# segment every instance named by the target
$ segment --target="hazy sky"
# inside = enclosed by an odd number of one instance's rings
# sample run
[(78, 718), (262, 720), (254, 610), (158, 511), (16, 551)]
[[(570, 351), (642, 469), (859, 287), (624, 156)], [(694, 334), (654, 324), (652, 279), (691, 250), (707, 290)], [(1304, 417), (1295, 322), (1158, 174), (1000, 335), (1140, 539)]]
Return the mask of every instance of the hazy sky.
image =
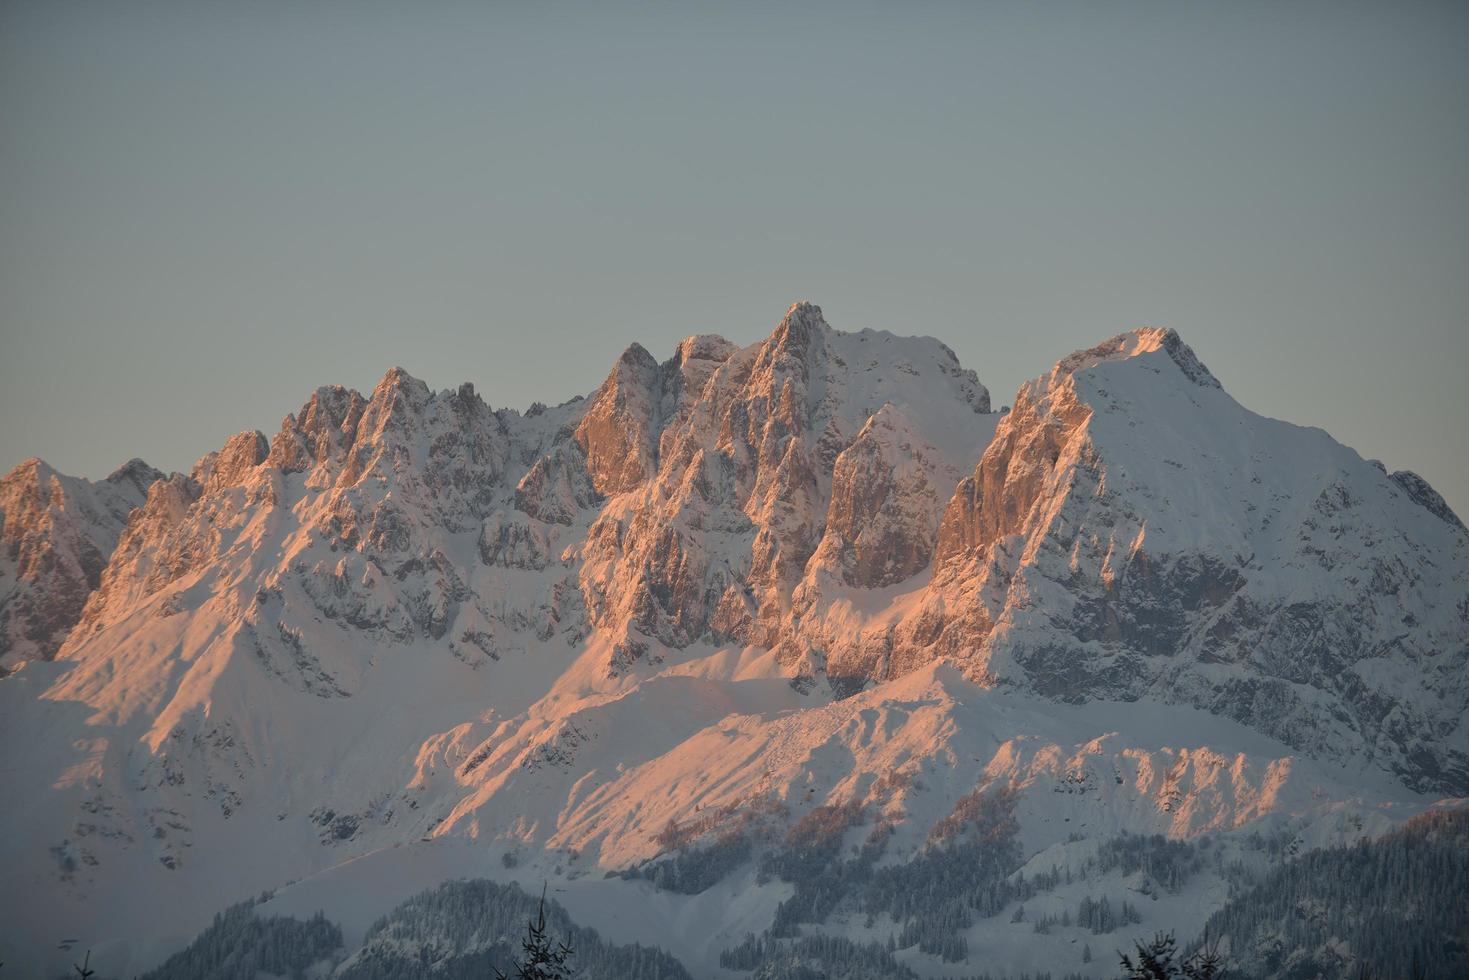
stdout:
[(666, 357), (680, 336), (710, 330), (747, 343), (768, 333), (791, 300), (812, 298), (836, 327), (937, 335), (1007, 404), (1017, 386), (1072, 350), (1141, 324), (1175, 326), (1240, 402), (1262, 413), (1324, 428), (1365, 455), (1420, 472), (1469, 517), (1469, 3), (1155, 3), (638, 5), (0, 2), (0, 468), (38, 454), (65, 471), (98, 477), (132, 455), (178, 470), (240, 429), (274, 431), (319, 383), (369, 387), (394, 363), (441, 389), (471, 379), (491, 405), (522, 406), (591, 391), (630, 340)]

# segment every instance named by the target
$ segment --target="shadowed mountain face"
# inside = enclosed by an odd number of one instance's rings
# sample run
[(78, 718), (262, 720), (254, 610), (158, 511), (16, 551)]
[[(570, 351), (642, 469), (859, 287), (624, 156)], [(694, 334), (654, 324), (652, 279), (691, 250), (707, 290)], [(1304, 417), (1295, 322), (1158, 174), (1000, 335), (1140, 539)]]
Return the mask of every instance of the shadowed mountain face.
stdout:
[(979, 786), (1095, 786), (1107, 827), (1187, 836), (1342, 801), (1364, 785), (1373, 801), (1469, 791), (1469, 533), (1436, 493), (1413, 473), (1389, 473), (1318, 431), (1260, 417), (1239, 406), (1173, 331), (1137, 330), (1068, 357), (1019, 391), (1008, 414), (992, 413), (989, 392), (937, 340), (832, 330), (814, 305), (796, 303), (766, 340), (742, 349), (718, 337), (691, 336), (663, 363), (633, 344), (590, 397), (521, 412), (490, 409), (470, 385), (438, 393), (395, 367), (370, 394), (323, 386), (273, 436), (242, 432), (185, 474), (162, 475), (135, 461), (96, 485), (26, 462), (1, 483), (0, 653), (14, 672), (0, 683), (0, 723), (19, 804), (0, 817), (3, 856), (40, 899), (6, 894), (7, 911), (34, 918), (71, 915), (85, 928), (150, 929), (124, 896), (212, 895), (221, 907), (247, 893), (401, 843), (466, 838), (578, 869), (622, 870), (661, 853), (661, 832), (721, 815), (744, 828), (797, 820), (802, 806), (852, 807), (924, 842), (930, 827)]

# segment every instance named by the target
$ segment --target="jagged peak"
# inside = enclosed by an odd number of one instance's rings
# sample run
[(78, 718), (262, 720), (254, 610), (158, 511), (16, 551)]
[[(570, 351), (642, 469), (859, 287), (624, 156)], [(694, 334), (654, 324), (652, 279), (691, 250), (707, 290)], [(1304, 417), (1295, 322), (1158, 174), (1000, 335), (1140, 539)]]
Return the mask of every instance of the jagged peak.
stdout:
[[(84, 478), (72, 477), (63, 474), (39, 457), (28, 457), (14, 467), (0, 479), (0, 483), (10, 485), (20, 482), (30, 482), (43, 489), (47, 489), (58, 478), (67, 481), (78, 481), (83, 485), (96, 485)], [(140, 493), (144, 493), (151, 484), (166, 475), (136, 456), (124, 463), (107, 476), (103, 482), (115, 486), (130, 484)]]
[(718, 334), (695, 334), (684, 338), (677, 346), (675, 360), (678, 364), (682, 365), (694, 360), (701, 360), (722, 362), (739, 349), (737, 345)]
[(619, 368), (624, 365), (637, 368), (656, 367), (658, 362), (649, 351), (642, 345), (635, 341), (630, 344), (620, 355), (617, 363), (614, 367), (613, 373), (616, 374)]
[(409, 391), (417, 395), (427, 396), (431, 391), (426, 383), (412, 375), (405, 369), (400, 366), (393, 366), (385, 374), (374, 390), (374, 397), (381, 393), (385, 394), (397, 390)]
[(4, 482), (10, 482), (18, 480), (28, 480), (43, 481), (56, 474), (55, 470), (41, 458), (32, 456), (23, 460), (4, 476)]
[(632, 488), (650, 476), (656, 465), (656, 439), (661, 417), (660, 401), (661, 381), (659, 364), (641, 344), (632, 343), (621, 355), (604, 382), (593, 396), (574, 433), (574, 439), (585, 454), (594, 485), (599, 494), (609, 496)]
[(614, 398), (619, 402), (626, 397), (626, 389), (630, 386), (651, 391), (655, 387), (660, 366), (650, 352), (638, 342), (633, 342), (625, 348), (614, 363), (604, 381), (592, 396), (594, 404), (608, 397)]
[(809, 349), (813, 338), (831, 329), (825, 320), (820, 307), (806, 300), (801, 300), (792, 304), (767, 341), (768, 348), (802, 354)]
[(334, 384), (317, 387), (292, 421), (304, 431), (314, 431), (320, 429), (323, 423), (332, 428), (340, 427), (355, 407), (366, 402), (357, 390)]
[(659, 367), (663, 403), (662, 410), (666, 417), (672, 417), (684, 396), (689, 393), (696, 395), (701, 391), (711, 375), (739, 351), (739, 346), (714, 333), (688, 336), (679, 343), (673, 356)]
[(1105, 362), (1126, 360), (1160, 350), (1166, 353), (1188, 379), (1203, 387), (1222, 387), (1216, 379), (1173, 328), (1143, 327), (1119, 334), (1090, 349), (1075, 352), (1057, 363), (1052, 373), (1053, 377), (1075, 373)]
[(634, 390), (650, 397), (657, 387), (660, 367), (657, 361), (641, 343), (633, 342), (620, 354), (603, 383), (593, 395), (594, 406), (610, 398), (615, 405), (622, 405)]
[(344, 426), (354, 422), (366, 405), (366, 400), (356, 389), (347, 389), (339, 385), (319, 387), (303, 407), (298, 419), (298, 427), (305, 432), (318, 432), (328, 430), (341, 430)]
[(379, 438), (388, 428), (411, 425), (410, 418), (419, 415), (433, 397), (433, 393), (425, 382), (413, 376), (400, 366), (390, 368), (375, 388), (363, 411), (358, 433), (359, 438), (366, 432), (372, 440)]
[(106, 477), (106, 482), (114, 485), (129, 484), (140, 493), (145, 493), (150, 485), (166, 475), (140, 458), (134, 456)]
[(445, 398), (455, 416), (463, 420), (481, 418), (492, 418), (497, 425), (503, 426), (503, 422), (478, 393), (473, 383), (466, 381), (454, 389), (449, 389), (438, 396)]
[(257, 430), (247, 430), (231, 436), (220, 450), (208, 453), (197, 462), (189, 476), (208, 492), (242, 483), (246, 474), (267, 459), (269, 452), (269, 442), (265, 435)]
[(825, 325), (824, 317), (820, 307), (808, 300), (803, 299), (792, 303), (788, 309), (783, 319), (783, 323), (789, 321), (804, 322), (804, 323)]
[(286, 472), (297, 472), (308, 468), (355, 438), (356, 427), (367, 404), (360, 392), (340, 385), (326, 385), (316, 388), (297, 413), (288, 415), (282, 420), (280, 432), (271, 446), (268, 461)]

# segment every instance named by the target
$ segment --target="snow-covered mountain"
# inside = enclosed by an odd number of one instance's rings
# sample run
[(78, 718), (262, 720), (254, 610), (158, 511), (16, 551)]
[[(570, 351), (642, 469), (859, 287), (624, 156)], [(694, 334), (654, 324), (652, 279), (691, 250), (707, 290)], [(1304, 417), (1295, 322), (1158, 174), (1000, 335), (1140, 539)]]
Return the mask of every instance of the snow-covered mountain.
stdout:
[[(1257, 416), (1237, 404), (1173, 331), (1136, 330), (1064, 359), (995, 414), (986, 388), (937, 340), (832, 330), (814, 305), (799, 303), (765, 341), (743, 348), (715, 336), (691, 336), (663, 363), (633, 344), (591, 396), (523, 412), (490, 409), (470, 385), (437, 393), (396, 367), (369, 393), (321, 387), (273, 438), (241, 432), (185, 474), (162, 475), (134, 462), (100, 485), (58, 476), (33, 460), (5, 478), (3, 606), (12, 673), (0, 680), (0, 765), (10, 802), (0, 811), (1, 911), (27, 943), (3, 948), (7, 961), (64, 966), (66, 937), (99, 947), (126, 971), (157, 963), (234, 900), (305, 878), (267, 905), (298, 911), (317, 901), (356, 935), (415, 890), (461, 874), (563, 884), (562, 905), (609, 940), (662, 944), (696, 976), (747, 976), (719, 953), (784, 922), (877, 942), (912, 925), (898, 905), (820, 905), (789, 853), (857, 854), (872, 867), (916, 868), (1003, 808), (1015, 859), (988, 894), (1035, 909), (1036, 889), (1002, 876), (1068, 869), (1041, 901), (1063, 906), (1110, 887), (1118, 899), (1152, 887), (1104, 856), (1120, 834), (1161, 834), (1183, 843), (1221, 834), (1239, 867), (1280, 857), (1248, 840), (1315, 846), (1381, 832), (1446, 796), (1469, 796), (1469, 533), (1429, 485), (1411, 473), (1389, 473), (1320, 432)], [(993, 907), (959, 930), (995, 964), (1091, 972), (1071, 944), (1040, 955), (1014, 938), (1032, 924)], [(1144, 925), (1190, 932), (1224, 904), (1232, 880), (1223, 865), (1142, 914)], [(957, 970), (924, 938), (902, 957), (919, 974)], [(649, 922), (620, 914), (634, 901), (656, 911)], [(1071, 869), (1109, 868), (1071, 889)]]
[(934, 574), (916, 608), (894, 628), (894, 655), (909, 665), (952, 655), (987, 684), (1014, 684), (1061, 701), (1154, 699), (1190, 704), (1242, 722), (1314, 757), (1357, 758), (1393, 771), (1414, 789), (1469, 795), (1469, 550), (1465, 528), (1416, 474), (1387, 472), (1321, 432), (1257, 416), (1237, 404), (1173, 331), (1140, 330), (1062, 360), (1049, 375), (1023, 386), (989, 447), (946, 509)]

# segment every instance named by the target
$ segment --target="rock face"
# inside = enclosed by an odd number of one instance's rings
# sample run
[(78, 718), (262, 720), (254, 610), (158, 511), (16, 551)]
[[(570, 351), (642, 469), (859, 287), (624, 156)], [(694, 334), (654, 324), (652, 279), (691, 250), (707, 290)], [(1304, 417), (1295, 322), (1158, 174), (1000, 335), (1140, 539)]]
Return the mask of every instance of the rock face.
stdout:
[(599, 503), (601, 499), (588, 468), (588, 461), (579, 444), (565, 441), (537, 460), (515, 487), (515, 508), (545, 523), (568, 525), (575, 523), (578, 515)]
[[(796, 303), (766, 342), (738, 351), (696, 339), (681, 347), (683, 388), (664, 400), (670, 411), (659, 439), (659, 469), (640, 488), (610, 502), (591, 528), (583, 554), (582, 588), (591, 621), (598, 628), (629, 639), (633, 632), (677, 648), (702, 639), (728, 639), (783, 649), (783, 656), (815, 669), (810, 647), (793, 627), (792, 595), (798, 583), (830, 561), (844, 568), (843, 575), (885, 584), (912, 576), (926, 566), (937, 502), (951, 485), (942, 474), (979, 449), (991, 429), (988, 393), (943, 345), (928, 340), (908, 341), (869, 331), (848, 335), (830, 329), (817, 307)], [(715, 358), (688, 356), (712, 350), (727, 357), (717, 368), (701, 370), (702, 390), (687, 382), (690, 365)], [(902, 430), (924, 426), (944, 434), (943, 451)], [(839, 525), (821, 558), (813, 564), (833, 505)], [(858, 481), (881, 470), (883, 488), (858, 487)], [(897, 540), (908, 527), (920, 532), (916, 540)], [(851, 449), (838, 474), (838, 458)]]
[(621, 356), (603, 385), (593, 397), (573, 436), (585, 455), (592, 484), (598, 493), (605, 496), (614, 495), (636, 487), (648, 478), (656, 468), (656, 440), (661, 421), (661, 380), (658, 362), (640, 345), (634, 343)]
[(856, 588), (877, 588), (905, 581), (927, 567), (933, 557), (942, 492), (954, 483), (954, 473), (936, 449), (921, 442), (917, 427), (904, 411), (889, 403), (872, 416), (835, 462), (824, 534), (814, 558), (818, 567), (839, 569), (842, 582)]
[(59, 474), (37, 458), (25, 461), (0, 480), (0, 614), (0, 669), (24, 659), (51, 659), (80, 616), (89, 595), (99, 585), (102, 572), (133, 509), (142, 503), (149, 487), (163, 475), (135, 458), (99, 483)]
[[(1252, 756), (1272, 775), (1252, 778), (1240, 749), (1227, 810), (1209, 809), (1230, 753), (1210, 748), (1187, 822), (1137, 825), (1186, 833), (1268, 813), (1296, 754), (1410, 790), (1469, 795), (1469, 535), (1442, 499), (1416, 475), (1387, 472), (1319, 432), (1260, 417), (1239, 406), (1173, 331), (1140, 329), (1069, 357), (1019, 391), (1008, 414), (991, 413), (989, 393), (938, 340), (832, 330), (817, 306), (794, 304), (767, 339), (743, 348), (715, 336), (691, 336), (663, 363), (634, 344), (591, 396), (520, 412), (490, 409), (469, 384), (437, 393), (396, 367), (369, 394), (323, 386), (271, 438), (240, 433), (185, 474), (165, 477), (136, 462), (96, 485), (27, 462), (0, 483), (5, 542), (0, 589), (5, 663), (40, 657), (0, 681), (1, 745), (34, 747), (15, 797), (42, 801), (3, 814), (0, 860), (106, 920), (140, 889), (186, 895), (172, 876), (244, 892), (404, 841), (461, 835), (602, 853), (609, 868), (644, 859), (667, 819), (692, 820), (698, 806), (743, 807), (781, 773), (780, 807), (829, 768), (829, 802), (900, 808), (889, 772), (920, 758), (932, 773), (1009, 744), (985, 771), (1010, 772), (1033, 747), (989, 709), (958, 737), (952, 715), (1014, 695), (1055, 709), (1187, 718), (1273, 741)], [(1148, 734), (1145, 782), (1164, 800), (1170, 736)], [(196, 866), (212, 848), (249, 851), (251, 863), (230, 874)], [(705, 783), (708, 755), (739, 744), (728, 784)], [(1107, 732), (1088, 732), (1067, 749), (1091, 758)], [(1046, 750), (1026, 765), (1051, 779), (1059, 757)], [(1130, 747), (1106, 765), (1140, 766)], [(1118, 814), (1137, 801), (1115, 789)]]

